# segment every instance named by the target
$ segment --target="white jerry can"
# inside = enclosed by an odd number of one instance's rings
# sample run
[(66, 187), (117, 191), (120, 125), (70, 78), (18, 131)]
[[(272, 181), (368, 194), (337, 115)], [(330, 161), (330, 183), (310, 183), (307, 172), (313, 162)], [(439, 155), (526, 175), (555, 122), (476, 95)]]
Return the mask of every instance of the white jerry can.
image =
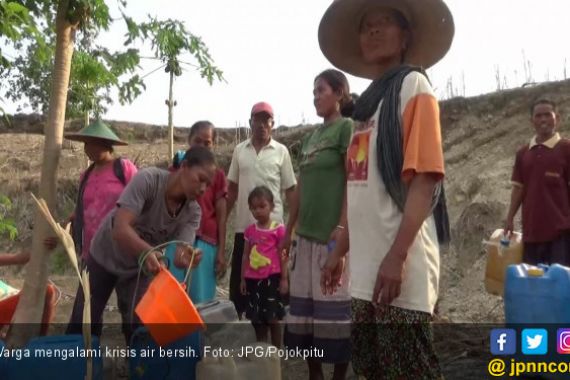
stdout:
[[(221, 379), (236, 380), (281, 380), (281, 371), (280, 360), (276, 347), (266, 343), (259, 342), (248, 346), (244, 346), (242, 352), (234, 350), (232, 356), (216, 358), (212, 357), (205, 357), (197, 364), (196, 371), (196, 380), (203, 380)], [(247, 349), (247, 354), (240, 355)]]

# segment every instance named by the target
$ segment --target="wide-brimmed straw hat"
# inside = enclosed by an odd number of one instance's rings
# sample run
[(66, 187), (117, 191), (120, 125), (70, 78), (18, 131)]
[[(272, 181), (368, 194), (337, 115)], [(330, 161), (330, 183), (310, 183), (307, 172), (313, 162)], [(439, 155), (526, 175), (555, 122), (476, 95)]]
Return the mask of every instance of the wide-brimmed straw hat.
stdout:
[(97, 120), (86, 127), (75, 133), (69, 133), (64, 135), (65, 138), (71, 140), (85, 142), (99, 141), (105, 143), (109, 145), (129, 145), (127, 143), (119, 139), (119, 138), (112, 130), (112, 129), (100, 120)]
[(410, 24), (411, 36), (404, 58), (404, 62), (426, 68), (430, 67), (443, 58), (449, 49), (454, 35), (454, 24), (450, 10), (442, 0), (335, 0), (324, 13), (319, 26), (318, 35), (320, 47), (323, 53), (330, 62), (338, 68), (353, 75), (370, 79), (377, 79), (378, 74), (374, 65), (365, 62), (361, 52), (359, 40), (360, 24), (366, 12), (371, 9), (378, 7), (392, 8), (400, 12)]

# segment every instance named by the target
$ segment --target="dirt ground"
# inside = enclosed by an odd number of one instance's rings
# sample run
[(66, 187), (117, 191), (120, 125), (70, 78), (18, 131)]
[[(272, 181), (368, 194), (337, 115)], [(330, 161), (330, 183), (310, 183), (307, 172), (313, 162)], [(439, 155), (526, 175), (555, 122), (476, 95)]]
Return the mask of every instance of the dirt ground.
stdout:
[[(58, 325), (55, 329), (61, 329), (67, 323), (72, 310), (78, 283), (76, 277), (65, 275), (66, 276), (59, 275), (50, 277), (51, 282), (56, 286), (59, 291), (55, 317), (52, 323)], [(103, 329), (103, 333), (101, 339), (101, 344), (110, 347), (126, 347), (123, 335), (120, 332), (120, 328), (116, 325), (120, 324), (121, 319), (117, 304), (116, 296), (114, 292), (104, 313), (103, 320), (107, 326)], [(283, 380), (299, 380), (308, 378), (308, 372), (305, 362), (298, 360), (283, 360), (281, 363)], [(116, 379), (128, 379), (127, 361), (118, 359), (115, 364), (115, 369)], [(23, 285), (23, 280), (18, 276), (9, 275), (3, 274), (0, 278), (9, 283), (14, 287), (19, 288)], [(326, 378), (331, 378), (333, 367), (325, 364), (323, 367)], [(347, 380), (351, 380), (357, 378), (352, 372), (350, 367)], [(222, 290), (217, 294), (221, 298), (227, 298), (227, 293)]]
[[(488, 355), (486, 345), (488, 337), (488, 330), (481, 325), (471, 325), (459, 328), (454, 325), (447, 324), (443, 319), (434, 325), (435, 340), (441, 366), (446, 378), (451, 379), (479, 380), (482, 374), (477, 368), (482, 368), (482, 364)], [(56, 313), (53, 323), (52, 332), (57, 329), (62, 329), (68, 321), (72, 308), (78, 283), (77, 279), (73, 276), (67, 275), (56, 275), (49, 278), (59, 291), (57, 300)], [(121, 320), (117, 305), (115, 294), (113, 294), (104, 313), (103, 319), (106, 325), (101, 338), (101, 344), (112, 348), (119, 347), (127, 347), (118, 325)], [(305, 362), (301, 360), (281, 360), (282, 380), (303, 380), (308, 379), (308, 370)], [(128, 367), (126, 360), (117, 359), (113, 369), (116, 379), (128, 379)], [(8, 282), (16, 288), (20, 288), (23, 283), (22, 277), (4, 273), (0, 278)], [(326, 379), (332, 378), (333, 366), (325, 364), (323, 368)], [(347, 380), (356, 380), (357, 377), (349, 366)], [(227, 293), (223, 288), (218, 291), (218, 297), (227, 299)], [(484, 307), (484, 302), (482, 302), (476, 306)], [(496, 305), (502, 304), (497, 298)]]

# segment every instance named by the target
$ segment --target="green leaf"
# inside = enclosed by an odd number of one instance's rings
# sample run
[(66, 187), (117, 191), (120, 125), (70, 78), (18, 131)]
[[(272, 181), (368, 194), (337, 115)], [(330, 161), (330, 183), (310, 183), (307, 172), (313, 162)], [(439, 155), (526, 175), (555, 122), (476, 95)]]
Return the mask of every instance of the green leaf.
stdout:
[(8, 234), (9, 239), (13, 241), (17, 237), (18, 233), (17, 229), (14, 224), (10, 224), (7, 220), (2, 220), (4, 221), (0, 221), (0, 236), (6, 234)]
[(12, 202), (11, 201), (7, 196), (3, 195), (0, 194), (0, 205), (9, 210), (12, 206)]
[(12, 208), (12, 203), (9, 198), (4, 195), (0, 194), (0, 236), (8, 233), (10, 240), (14, 240), (17, 236), (17, 231), (16, 226), (14, 220), (5, 217), (6, 213)]
[[(207, 79), (211, 85), (215, 79), (223, 80), (222, 71), (216, 66), (206, 46), (199, 37), (189, 32), (183, 22), (171, 19), (161, 20), (148, 15), (145, 22), (138, 23), (126, 13), (126, 0), (116, 0), (127, 30), (124, 43), (126, 48), (121, 51), (112, 51), (94, 44), (101, 30), (109, 28), (112, 22), (107, 0), (69, 0), (67, 18), (77, 24), (75, 51), (73, 56), (67, 101), (66, 118), (75, 117), (90, 111), (94, 114), (101, 114), (115, 99), (111, 96), (117, 89), (119, 102), (123, 104), (131, 102), (147, 88), (138, 72), (140, 68), (140, 52), (131, 45), (137, 41), (150, 46), (155, 57), (166, 63), (173, 61), (172, 72), (178, 76), (184, 74), (179, 61), (186, 54), (190, 54), (197, 66), (201, 76)], [(0, 37), (8, 41), (17, 52), (15, 59), (3, 56), (0, 49), (0, 95), (16, 103), (24, 102), (37, 112), (46, 114), (49, 103), (51, 82), (55, 52), (55, 19), (58, 1), (32, 0), (14, 1), (0, 0)]]

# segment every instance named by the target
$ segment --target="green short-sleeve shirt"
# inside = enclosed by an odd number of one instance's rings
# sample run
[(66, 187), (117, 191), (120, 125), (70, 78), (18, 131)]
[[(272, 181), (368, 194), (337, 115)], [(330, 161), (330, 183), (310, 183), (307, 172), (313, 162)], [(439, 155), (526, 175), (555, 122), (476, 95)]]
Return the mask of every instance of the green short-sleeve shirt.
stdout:
[(327, 126), (320, 126), (304, 138), (302, 145), (300, 160), (300, 204), (298, 224), (296, 232), (300, 236), (323, 243), (327, 242), (331, 233), (339, 221), (344, 193), (346, 177), (344, 158), (352, 135), (352, 120), (347, 118), (341, 118)]

